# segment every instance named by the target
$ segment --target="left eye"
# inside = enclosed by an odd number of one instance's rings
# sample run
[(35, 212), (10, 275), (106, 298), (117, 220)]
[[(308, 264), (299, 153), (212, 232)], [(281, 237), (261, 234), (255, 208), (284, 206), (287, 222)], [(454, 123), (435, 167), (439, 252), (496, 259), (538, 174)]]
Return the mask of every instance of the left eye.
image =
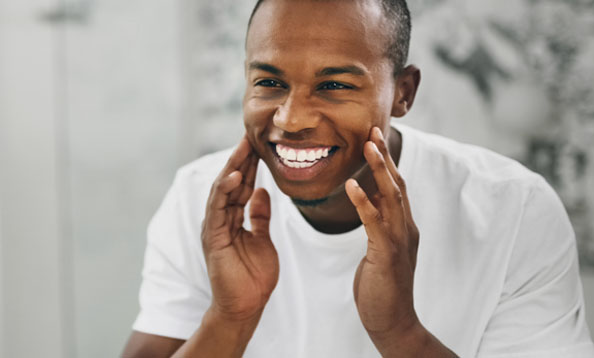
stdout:
[(322, 83), (319, 88), (323, 90), (335, 90), (348, 89), (352, 89), (352, 87), (338, 82), (324, 82), (326, 83)]

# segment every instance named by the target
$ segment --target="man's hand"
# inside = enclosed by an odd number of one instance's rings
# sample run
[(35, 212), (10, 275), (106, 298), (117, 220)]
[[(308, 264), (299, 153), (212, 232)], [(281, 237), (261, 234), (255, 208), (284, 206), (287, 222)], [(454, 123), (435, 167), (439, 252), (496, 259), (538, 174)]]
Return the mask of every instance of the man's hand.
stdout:
[[(279, 269), (278, 256), (269, 235), (269, 225), (271, 214), (269, 194), (263, 189), (253, 190), (259, 157), (253, 151), (247, 139), (244, 137), (213, 184), (209, 197), (202, 229), (202, 244), (213, 296), (211, 305), (204, 315), (200, 326), (193, 336), (180, 347), (173, 357), (209, 357), (232, 358), (241, 357), (258, 324), (262, 311), (278, 281)], [(250, 199), (250, 210), (251, 232), (243, 229), (244, 209)]]
[[(278, 256), (269, 235), (269, 225), (271, 213), (269, 195), (263, 188), (254, 192), (254, 182), (259, 158), (253, 151), (247, 139), (244, 137), (213, 184), (208, 201), (202, 232), (202, 243), (212, 289), (213, 299), (210, 311), (224, 319), (242, 321), (259, 317), (278, 280), (279, 270)], [(244, 208), (250, 197), (250, 217), (252, 228), (250, 232), (243, 229)]]
[(357, 269), (354, 281), (354, 297), (361, 320), (372, 340), (384, 357), (430, 357), (454, 357), (453, 353), (443, 346), (421, 325), (415, 312), (413, 300), (413, 283), (419, 239), (419, 232), (413, 220), (404, 180), (400, 176), (379, 128), (373, 128), (368, 142), (364, 145), (364, 155), (370, 167), (378, 189), (377, 194), (370, 199), (354, 179), (349, 179), (346, 184), (347, 194), (355, 207), (364, 226), (368, 237), (367, 253)]

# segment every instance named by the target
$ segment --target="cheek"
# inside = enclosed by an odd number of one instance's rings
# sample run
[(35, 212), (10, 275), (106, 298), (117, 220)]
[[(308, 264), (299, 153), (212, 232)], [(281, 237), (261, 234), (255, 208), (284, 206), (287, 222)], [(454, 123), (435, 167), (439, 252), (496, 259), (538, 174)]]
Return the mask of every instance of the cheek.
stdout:
[(252, 99), (246, 99), (243, 104), (244, 124), (249, 138), (253, 140), (262, 135), (266, 128), (272, 121), (276, 108), (275, 104), (269, 102)]
[(347, 106), (343, 108), (339, 111), (335, 111), (333, 117), (341, 122), (337, 125), (341, 127), (345, 133), (350, 133), (352, 137), (349, 142), (353, 141), (353, 140), (361, 146), (367, 141), (371, 130), (374, 126), (378, 126), (380, 129), (384, 129), (389, 124), (390, 118), (390, 111), (385, 108), (380, 107), (376, 104), (367, 102), (363, 105)]

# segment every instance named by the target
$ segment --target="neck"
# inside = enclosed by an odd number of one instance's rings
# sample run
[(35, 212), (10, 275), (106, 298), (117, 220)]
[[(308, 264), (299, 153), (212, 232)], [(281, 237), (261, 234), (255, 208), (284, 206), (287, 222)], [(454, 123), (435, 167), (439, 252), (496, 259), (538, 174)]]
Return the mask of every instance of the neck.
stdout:
[[(335, 193), (317, 205), (303, 205), (295, 204), (306, 220), (318, 231), (329, 234), (338, 234), (350, 231), (360, 226), (361, 222), (355, 208), (350, 201), (345, 191), (344, 184)], [(367, 164), (353, 176), (371, 199), (377, 192), (377, 188), (370, 169)], [(390, 153), (394, 161), (398, 165), (400, 157), (402, 145), (401, 135), (398, 131), (391, 127), (387, 140)]]

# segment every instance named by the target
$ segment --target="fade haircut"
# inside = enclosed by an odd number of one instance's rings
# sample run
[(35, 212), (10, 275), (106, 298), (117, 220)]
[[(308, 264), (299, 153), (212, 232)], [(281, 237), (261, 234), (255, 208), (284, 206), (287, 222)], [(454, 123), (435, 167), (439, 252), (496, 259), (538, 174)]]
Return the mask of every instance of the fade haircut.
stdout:
[[(394, 69), (394, 76), (398, 76), (400, 72), (406, 65), (408, 59), (408, 55), (411, 32), (411, 19), (406, 0), (375, 0), (381, 3), (385, 18), (388, 22), (389, 26), (385, 31), (390, 31), (387, 35), (389, 40), (386, 49), (386, 56), (392, 61)], [(261, 4), (265, 1), (275, 1), (273, 0), (258, 0), (250, 16), (248, 24), (248, 31), (254, 16)]]

